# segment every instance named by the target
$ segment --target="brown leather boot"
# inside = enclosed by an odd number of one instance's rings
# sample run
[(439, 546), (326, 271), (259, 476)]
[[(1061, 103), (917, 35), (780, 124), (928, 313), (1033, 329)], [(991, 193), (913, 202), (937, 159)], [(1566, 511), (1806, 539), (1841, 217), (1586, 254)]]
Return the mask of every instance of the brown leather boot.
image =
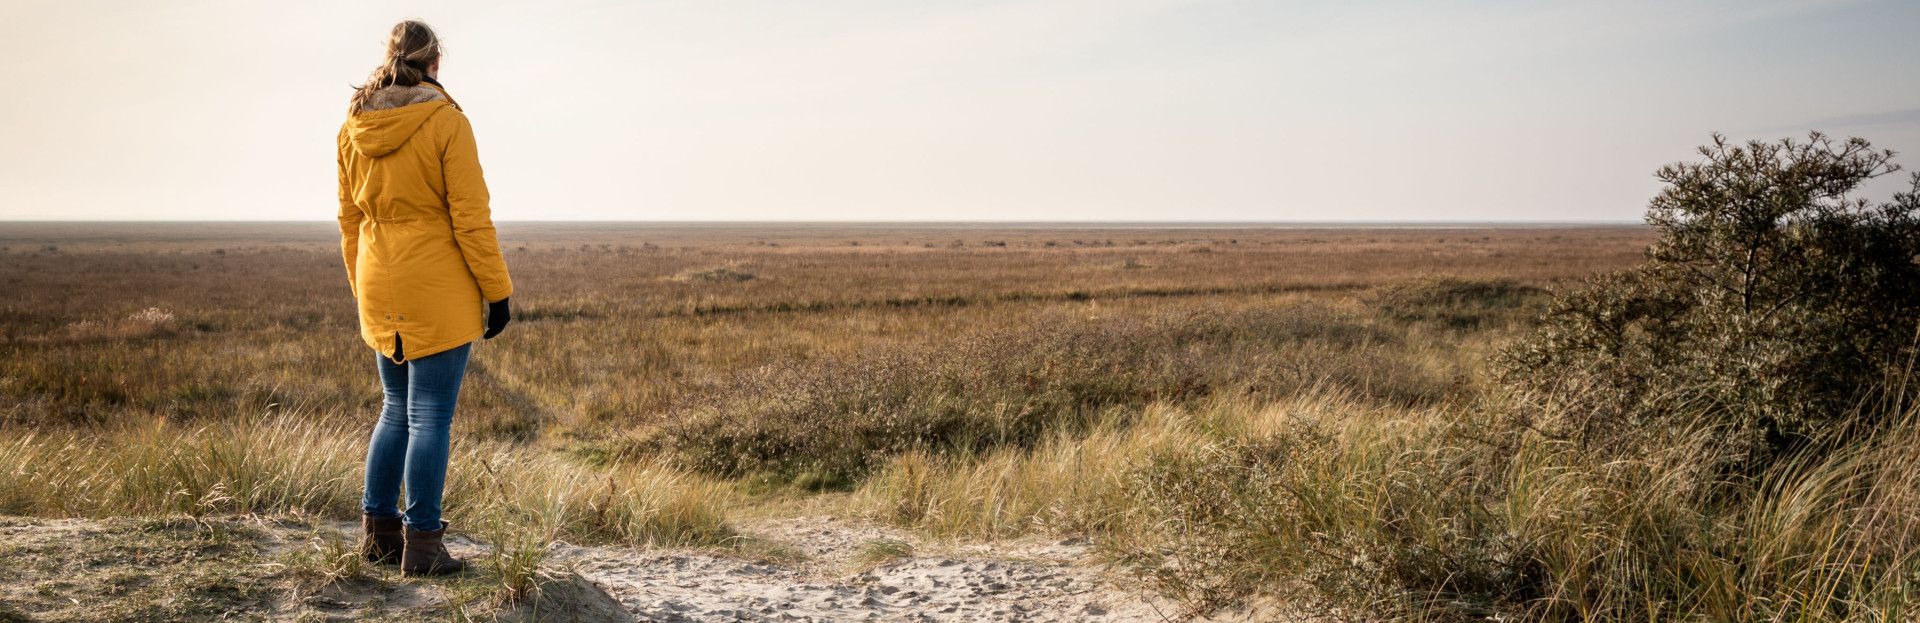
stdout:
[(451, 556), (445, 547), (443, 542), (446, 526), (443, 521), (442, 529), (433, 531), (416, 530), (410, 527), (405, 530), (405, 539), (401, 565), (403, 575), (425, 575), (432, 576), (459, 573), (465, 570), (467, 563)]
[(363, 515), (363, 537), (360, 544), (361, 553), (366, 560), (383, 564), (396, 564), (400, 562), (404, 544), (403, 523), (399, 517), (388, 518)]

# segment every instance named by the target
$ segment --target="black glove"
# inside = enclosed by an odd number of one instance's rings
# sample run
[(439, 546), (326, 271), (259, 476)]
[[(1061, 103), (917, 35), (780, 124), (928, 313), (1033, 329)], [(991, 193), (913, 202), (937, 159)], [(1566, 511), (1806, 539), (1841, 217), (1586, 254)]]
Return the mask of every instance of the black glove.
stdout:
[(501, 332), (511, 320), (511, 315), (507, 298), (496, 302), (489, 303), (486, 319), (487, 329), (483, 336), (484, 340), (493, 338)]

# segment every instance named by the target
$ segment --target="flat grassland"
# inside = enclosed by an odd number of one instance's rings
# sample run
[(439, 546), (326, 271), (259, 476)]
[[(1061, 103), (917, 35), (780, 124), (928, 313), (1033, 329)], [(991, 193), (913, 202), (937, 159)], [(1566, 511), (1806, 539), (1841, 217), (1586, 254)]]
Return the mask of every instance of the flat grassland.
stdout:
[[(515, 323), (506, 338), (483, 343), (462, 403), (463, 431), (476, 436), (564, 448), (651, 425), (697, 391), (748, 370), (954, 343), (971, 334), (1022, 326), (1266, 308), (1307, 300), (1354, 303), (1380, 286), (1437, 277), (1548, 286), (1637, 262), (1649, 236), (1641, 227), (1377, 229), (805, 224), (701, 225), (508, 223), (500, 235), (516, 284)], [(378, 405), (371, 353), (362, 344), (331, 224), (15, 224), (0, 226), (0, 282), (10, 294), (0, 306), (1, 419), (13, 426), (121, 424), (155, 418), (186, 422), (278, 405), (360, 421)]]
[[(1176, 558), (1238, 543), (1202, 543), (1204, 530), (1168, 535), (1168, 500), (1203, 507), (1168, 469), (1205, 473), (1205, 451), (1246, 452), (1243, 442), (1310, 428), (1357, 443), (1404, 444), (1487, 395), (1485, 358), (1528, 326), (1551, 290), (1639, 262), (1652, 235), (1641, 226), (1404, 228), (1027, 224), (715, 224), (501, 223), (501, 238), (516, 286), (513, 326), (476, 349), (460, 406), (447, 508), (452, 521), (492, 544), (479, 594), (501, 604), (526, 600), (549, 542), (711, 547), (778, 561), (784, 545), (742, 535), (740, 523), (805, 512), (867, 521), (947, 540), (1088, 535), (1102, 559), (1139, 571), (1146, 584), (1195, 614), (1242, 606), (1288, 580), (1235, 571), (1210, 576)], [(380, 401), (371, 351), (361, 342), (332, 224), (11, 223), (0, 234), (0, 513), (29, 523), (54, 518), (194, 520), (215, 528), (236, 515), (347, 521), (358, 513), (359, 461)], [(111, 578), (127, 619), (213, 616), (225, 608), (286, 610), (285, 595), (367, 580), (370, 571), (342, 561), (338, 542), (321, 539), (334, 555), (294, 555), (263, 585), (219, 577)], [(0, 618), (86, 619), (66, 601), (99, 586), (53, 583), (0, 590)], [(1544, 607), (1527, 594), (1489, 605), (1553, 619), (1566, 604), (1624, 614), (1610, 596), (1569, 594)], [(156, 594), (223, 595), (198, 602), (157, 598)], [(40, 555), (46, 575), (68, 563)], [(1346, 508), (1374, 499), (1355, 491)]]

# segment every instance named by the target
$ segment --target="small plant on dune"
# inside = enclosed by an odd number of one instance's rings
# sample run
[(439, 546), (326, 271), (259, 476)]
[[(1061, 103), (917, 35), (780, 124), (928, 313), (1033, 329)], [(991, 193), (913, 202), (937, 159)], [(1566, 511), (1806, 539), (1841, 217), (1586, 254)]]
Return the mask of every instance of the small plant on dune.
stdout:
[(296, 595), (307, 595), (333, 585), (368, 577), (368, 565), (358, 548), (340, 534), (327, 530), (316, 530), (305, 542), (299, 544), (282, 556), (283, 576)]
[[(486, 560), (496, 575), (498, 584), (494, 599), (502, 606), (540, 600), (540, 587), (543, 579), (541, 566), (548, 554), (548, 544), (555, 540), (560, 522), (556, 505), (551, 503), (540, 507), (486, 507), (480, 514), (480, 531), (490, 543)], [(502, 499), (524, 498), (523, 492), (508, 489), (509, 485), (487, 460), (479, 462), (485, 482), (483, 487)]]
[(1891, 154), (1857, 138), (1838, 143), (1816, 133), (1807, 140), (1733, 144), (1720, 137), (1700, 151), (1704, 160), (1668, 165), (1657, 176), (1668, 185), (1651, 202), (1647, 219), (1660, 235), (1643, 266), (1595, 280), (1591, 288), (1557, 298), (1537, 332), (1502, 357), (1501, 376), (1531, 401), (1532, 424), (1552, 434), (1602, 445), (1673, 429), (1675, 414), (1705, 414), (1731, 422), (1718, 450), (1730, 464), (1756, 466), (1772, 457), (1893, 409), (1860, 408), (1911, 360), (1920, 305), (1920, 176), (1914, 177), (1914, 188), (1876, 205), (1854, 195), (1865, 181), (1898, 171)]
[(915, 549), (911, 543), (895, 539), (880, 538), (866, 541), (861, 544), (853, 562), (856, 568), (863, 570), (887, 565), (913, 556)]

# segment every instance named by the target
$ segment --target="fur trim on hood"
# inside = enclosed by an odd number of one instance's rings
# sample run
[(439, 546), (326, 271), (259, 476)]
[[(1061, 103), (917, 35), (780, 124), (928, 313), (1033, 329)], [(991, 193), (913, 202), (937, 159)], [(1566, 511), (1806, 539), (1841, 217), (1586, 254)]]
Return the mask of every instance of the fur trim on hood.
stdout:
[(442, 91), (430, 85), (424, 84), (413, 86), (389, 86), (376, 91), (360, 112), (350, 115), (343, 129), (345, 137), (354, 149), (366, 156), (376, 158), (384, 156), (398, 149), (435, 114), (446, 108), (458, 110), (458, 106)]
[(362, 112), (367, 112), (391, 109), (424, 102), (447, 99), (441, 90), (425, 83), (412, 86), (391, 85), (375, 91), (363, 107)]

